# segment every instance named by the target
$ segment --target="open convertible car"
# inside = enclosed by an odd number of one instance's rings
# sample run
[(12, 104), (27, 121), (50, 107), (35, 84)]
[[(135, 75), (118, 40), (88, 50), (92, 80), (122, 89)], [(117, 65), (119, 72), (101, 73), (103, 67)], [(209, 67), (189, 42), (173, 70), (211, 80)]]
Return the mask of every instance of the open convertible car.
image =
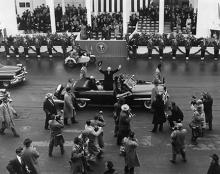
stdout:
[[(152, 82), (148, 82), (140, 80), (135, 80), (133, 76), (128, 77), (130, 76), (125, 77), (124, 75), (123, 84), (124, 85), (126, 90), (123, 91), (123, 93), (117, 93), (116, 90), (112, 90), (108, 91), (103, 89), (103, 80), (96, 80), (95, 83), (96, 87), (97, 85), (97, 89), (91, 88), (90, 82), (90, 78), (81, 79), (76, 82), (74, 86), (76, 99), (76, 107), (79, 109), (83, 109), (89, 104), (101, 106), (105, 106), (109, 105), (113, 106), (113, 104), (118, 100), (116, 99), (122, 97), (124, 98), (126, 103), (132, 106), (136, 106), (139, 105), (143, 106), (147, 109), (151, 109), (151, 96), (154, 85)], [(62, 85), (58, 85), (58, 86), (54, 95), (58, 99), (55, 99), (55, 102), (61, 104), (62, 106), (64, 97), (65, 89)], [(158, 88), (159, 88), (159, 92), (161, 95), (164, 91), (164, 84), (160, 84)]]

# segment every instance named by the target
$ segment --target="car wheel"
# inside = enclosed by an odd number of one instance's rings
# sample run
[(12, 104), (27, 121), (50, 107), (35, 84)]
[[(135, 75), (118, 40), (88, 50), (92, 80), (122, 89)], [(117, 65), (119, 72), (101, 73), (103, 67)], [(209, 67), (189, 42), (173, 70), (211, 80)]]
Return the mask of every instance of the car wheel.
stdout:
[(71, 68), (76, 66), (76, 63), (72, 60), (68, 60), (66, 64), (68, 67), (72, 67)]
[(9, 81), (6, 81), (2, 82), (2, 84), (4, 88), (8, 88), (10, 86), (10, 82)]
[(151, 108), (151, 100), (146, 100), (145, 99), (144, 104), (145, 109), (150, 110)]
[(77, 108), (80, 110), (84, 109), (87, 105), (87, 102), (82, 100), (78, 100), (76, 103)]
[(90, 63), (95, 63), (96, 61), (96, 57), (92, 56), (90, 58)]

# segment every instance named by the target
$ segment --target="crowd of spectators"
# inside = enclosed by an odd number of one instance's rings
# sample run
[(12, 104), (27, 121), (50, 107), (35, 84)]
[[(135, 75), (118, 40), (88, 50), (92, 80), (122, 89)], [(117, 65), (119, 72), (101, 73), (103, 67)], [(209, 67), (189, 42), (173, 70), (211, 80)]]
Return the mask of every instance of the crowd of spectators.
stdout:
[(171, 30), (172, 32), (175, 26), (178, 33), (179, 31), (183, 31), (184, 26), (185, 28), (187, 33), (191, 32), (194, 34), (196, 34), (196, 29), (197, 17), (197, 13), (194, 12), (194, 7), (193, 9), (191, 5), (189, 6), (185, 6), (181, 7), (181, 8), (177, 6), (177, 7), (170, 8), (169, 6), (166, 6), (164, 11), (165, 15), (165, 21), (170, 21), (171, 23)]
[[(175, 28), (177, 32), (183, 31), (184, 27), (186, 31), (186, 33), (188, 33), (192, 32), (192, 34), (196, 34), (196, 33), (197, 13), (194, 12), (194, 8), (190, 5), (191, 6), (181, 6), (183, 7), (175, 6), (171, 7), (171, 6), (166, 5), (164, 11), (164, 16), (165, 22), (170, 22), (171, 31), (173, 32)], [(153, 21), (158, 21), (159, 19), (159, 7), (157, 6), (152, 6), (152, 5), (148, 7), (144, 7), (144, 8), (139, 10), (139, 16), (144, 16), (152, 20)], [(130, 24), (133, 24), (134, 26), (137, 17), (133, 15), (132, 15), (130, 19)]]
[(51, 29), (50, 22), (50, 18), (49, 7), (42, 4), (42, 5), (34, 9), (33, 12), (27, 10), (23, 12), (22, 16), (17, 15), (17, 19), (18, 29), (20, 30), (24, 30), (24, 31), (29, 33), (32, 32), (49, 32)]
[[(34, 9), (33, 12), (27, 10), (23, 12), (22, 16), (17, 15), (17, 19), (18, 27), (19, 30), (23, 30), (27, 33), (43, 32), (46, 33), (51, 31), (50, 16), (49, 7), (44, 4), (42, 4), (42, 5)], [(87, 23), (86, 14), (86, 9), (84, 8), (79, 4), (79, 6), (77, 7), (73, 6), (75, 5), (70, 6), (69, 3), (65, 8), (65, 13), (63, 16), (62, 8), (59, 3), (55, 9), (55, 14), (56, 28), (57, 32), (67, 32), (65, 31), (74, 32), (78, 32), (82, 29), (80, 27), (82, 23), (86, 24)]]
[(103, 13), (95, 16), (92, 16), (92, 32), (95, 32), (96, 34), (96, 38), (98, 38), (98, 33), (101, 32), (102, 34), (102, 39), (108, 40), (111, 39), (111, 33), (114, 32), (115, 39), (116, 38), (120, 36), (121, 38), (122, 36), (123, 31), (122, 26), (123, 26), (122, 23), (123, 23), (122, 18), (122, 14), (120, 13), (112, 13), (114, 14), (107, 13)]
[(66, 31), (73, 32), (79, 32), (81, 29), (81, 24), (87, 25), (87, 21), (86, 12), (87, 14), (86, 8), (83, 8), (80, 3), (78, 7), (73, 6), (75, 5), (70, 6), (68, 3), (67, 6), (65, 8), (65, 13), (63, 16), (62, 8), (60, 5), (59, 3), (58, 5), (55, 9), (56, 27), (57, 31), (60, 32)]

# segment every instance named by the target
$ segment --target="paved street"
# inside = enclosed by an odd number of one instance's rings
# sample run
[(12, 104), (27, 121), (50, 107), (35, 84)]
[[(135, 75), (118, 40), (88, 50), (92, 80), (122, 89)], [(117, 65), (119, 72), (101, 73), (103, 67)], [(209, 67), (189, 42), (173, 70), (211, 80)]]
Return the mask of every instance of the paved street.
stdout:
[[(167, 84), (167, 87), (172, 99), (180, 106), (184, 113), (184, 124), (188, 130), (187, 139), (187, 154), (188, 162), (184, 163), (179, 159), (175, 166), (168, 161), (171, 157), (171, 148), (169, 136), (170, 132), (166, 122), (164, 132), (153, 134), (148, 131), (152, 129), (152, 114), (141, 108), (134, 108), (133, 111), (137, 116), (132, 120), (132, 129), (134, 130), (139, 141), (138, 153), (141, 164), (140, 168), (135, 169), (136, 174), (201, 174), (206, 173), (210, 162), (209, 155), (213, 153), (220, 154), (220, 95), (220, 62), (210, 61), (200, 62), (200, 60), (194, 58), (187, 63), (181, 58), (175, 61), (167, 59), (163, 61), (163, 69)], [(11, 95), (13, 99), (13, 105), (20, 117), (15, 120), (17, 130), (21, 136), (20, 138), (14, 138), (8, 130), (5, 136), (0, 136), (0, 174), (7, 174), (5, 167), (10, 159), (14, 158), (15, 154), (15, 148), (22, 144), (23, 140), (28, 137), (34, 141), (36, 147), (40, 153), (39, 161), (41, 166), (42, 174), (61, 174), (69, 173), (69, 166), (68, 161), (70, 157), (72, 142), (75, 136), (77, 136), (84, 127), (85, 121), (92, 118), (102, 108), (107, 124), (104, 129), (105, 149), (104, 158), (91, 167), (95, 170), (94, 174), (102, 174), (104, 170), (104, 162), (107, 160), (112, 160), (117, 170), (123, 173), (124, 159), (119, 154), (119, 149), (116, 145), (116, 140), (113, 136), (113, 129), (112, 108), (99, 106), (99, 108), (90, 106), (86, 110), (77, 112), (77, 117), (79, 124), (66, 126), (64, 130), (64, 136), (66, 141), (65, 146), (66, 153), (61, 157), (59, 148), (55, 148), (53, 153), (54, 157), (48, 158), (48, 150), (49, 132), (44, 129), (44, 121), (45, 115), (42, 109), (42, 106), (45, 94), (49, 92), (54, 92), (57, 84), (66, 83), (68, 78), (71, 77), (78, 80), (80, 67), (69, 69), (64, 67), (62, 58), (58, 57), (51, 61), (45, 57), (40, 60), (33, 58), (26, 60), (19, 58), (18, 60), (11, 58), (8, 60), (2, 55), (0, 55), (0, 62), (4, 64), (11, 64), (22, 63), (26, 65), (28, 73), (27, 82), (10, 89)], [(213, 96), (214, 102), (213, 110), (214, 120), (214, 131), (205, 133), (205, 137), (198, 139), (198, 146), (192, 146), (190, 143), (190, 131), (188, 125), (192, 117), (192, 113), (189, 107), (189, 103), (192, 95), (199, 96), (202, 91), (208, 91)], [(140, 59), (127, 61), (126, 58), (98, 58), (98, 60), (103, 60), (103, 68), (110, 65), (115, 69), (120, 64), (123, 66), (121, 72), (135, 75), (137, 79), (152, 81), (152, 76), (156, 67), (159, 62), (158, 58), (154, 59), (150, 61), (142, 58)], [(103, 77), (98, 71), (96, 65), (89, 65), (88, 70), (88, 75), (93, 75), (98, 79)]]

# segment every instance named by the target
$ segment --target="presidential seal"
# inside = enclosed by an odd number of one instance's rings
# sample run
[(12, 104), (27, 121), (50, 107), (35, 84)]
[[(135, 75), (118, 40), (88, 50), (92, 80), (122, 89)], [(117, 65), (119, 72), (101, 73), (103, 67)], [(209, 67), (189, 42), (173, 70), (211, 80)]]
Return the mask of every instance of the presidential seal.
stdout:
[(106, 44), (102, 42), (98, 42), (96, 45), (96, 49), (98, 53), (103, 53), (101, 54), (105, 53), (107, 49), (107, 45)]

